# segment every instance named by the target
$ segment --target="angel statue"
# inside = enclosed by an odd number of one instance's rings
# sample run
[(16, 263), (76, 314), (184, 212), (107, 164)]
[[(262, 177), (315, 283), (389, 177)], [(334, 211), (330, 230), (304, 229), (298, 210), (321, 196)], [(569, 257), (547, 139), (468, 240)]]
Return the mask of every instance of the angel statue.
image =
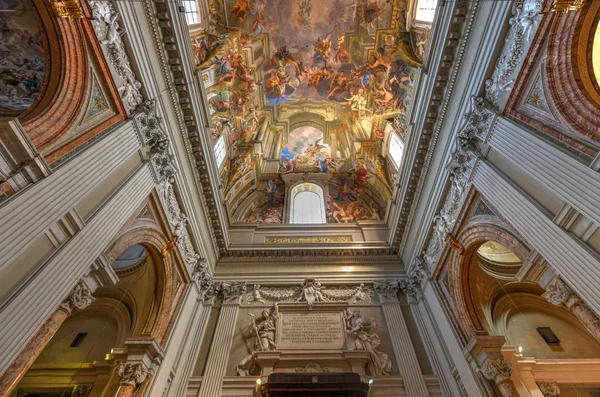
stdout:
[(349, 350), (361, 350), (370, 352), (370, 362), (366, 365), (372, 375), (380, 376), (381, 375), (386, 376), (391, 374), (391, 370), (392, 362), (390, 358), (387, 354), (380, 351), (381, 341), (379, 337), (375, 332), (377, 325), (374, 318), (364, 319), (358, 309), (353, 311), (347, 308), (345, 313), (346, 325), (346, 331), (348, 336)]

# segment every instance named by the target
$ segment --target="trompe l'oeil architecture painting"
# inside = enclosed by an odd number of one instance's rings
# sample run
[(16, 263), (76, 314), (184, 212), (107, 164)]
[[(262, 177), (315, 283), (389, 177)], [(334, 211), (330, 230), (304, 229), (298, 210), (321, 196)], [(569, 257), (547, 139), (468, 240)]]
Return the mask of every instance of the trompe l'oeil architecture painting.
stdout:
[[(232, 222), (280, 224), (315, 222), (302, 221), (300, 206), (323, 202), (324, 216), (315, 223), (352, 223), (365, 220), (384, 221), (407, 134), (407, 117), (418, 68), (422, 65), (429, 34), (428, 26), (408, 26), (406, 1), (350, 0), (230, 1), (210, 0), (209, 5), (209, 22), (206, 30), (192, 34), (192, 42), (198, 71), (203, 79), (210, 113), (212, 139), (216, 141), (223, 193)], [(394, 147), (396, 159), (386, 158), (390, 144)], [(305, 184), (304, 188), (294, 189), (299, 184)]]
[(600, 0), (0, 0), (0, 397), (600, 397)]

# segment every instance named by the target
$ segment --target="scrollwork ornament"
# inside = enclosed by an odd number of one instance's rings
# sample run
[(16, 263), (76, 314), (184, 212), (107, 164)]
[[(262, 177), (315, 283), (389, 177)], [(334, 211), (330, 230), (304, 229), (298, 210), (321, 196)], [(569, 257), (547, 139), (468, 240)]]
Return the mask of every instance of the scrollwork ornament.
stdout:
[(497, 360), (487, 359), (479, 368), (479, 370), (486, 379), (494, 381), (496, 383), (500, 383), (509, 379), (512, 371), (512, 367), (509, 363), (502, 359), (495, 359)]
[(142, 363), (132, 363), (126, 362), (121, 364), (119, 368), (119, 375), (121, 379), (121, 385), (125, 385), (136, 386), (144, 382), (149, 374), (149, 371), (146, 366)]
[(558, 397), (560, 394), (560, 389), (557, 383), (558, 382), (549, 382), (539, 381), (541, 382), (536, 382), (540, 390), (544, 396), (545, 397)]
[(137, 80), (130, 63), (122, 37), (125, 33), (119, 22), (119, 16), (112, 2), (105, 0), (97, 0), (90, 2), (94, 19), (94, 27), (99, 40), (105, 47), (107, 58), (117, 74), (124, 82), (118, 89), (119, 94), (126, 109), (129, 114), (133, 113), (136, 109), (143, 101), (143, 97), (140, 91), (141, 87), (141, 83)]
[(424, 285), (429, 276), (427, 265), (425, 261), (422, 257), (417, 257), (414, 264), (409, 273), (407, 280), (403, 280), (399, 282), (400, 289), (403, 291), (409, 303), (413, 304), (418, 303), (422, 296)]
[(94, 302), (94, 297), (92, 296), (92, 292), (83, 281), (79, 281), (72, 290), (67, 298), (61, 303), (60, 307), (69, 313), (76, 309), (81, 310), (87, 308), (90, 304)]
[(554, 305), (559, 306), (567, 303), (573, 294), (572, 290), (567, 286), (561, 278), (557, 276), (553, 280), (548, 286), (545, 293), (542, 296)]

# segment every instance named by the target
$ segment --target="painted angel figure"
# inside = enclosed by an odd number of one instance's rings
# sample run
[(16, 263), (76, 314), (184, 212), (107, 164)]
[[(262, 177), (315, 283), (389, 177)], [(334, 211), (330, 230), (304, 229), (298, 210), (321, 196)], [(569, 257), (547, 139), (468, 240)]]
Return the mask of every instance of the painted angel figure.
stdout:
[(256, 336), (256, 340), (254, 348), (255, 351), (271, 351), (278, 350), (275, 341), (276, 331), (278, 316), (278, 306), (275, 301), (272, 308), (263, 310), (261, 316), (257, 318), (251, 313), (249, 313), (252, 319), (252, 328), (251, 335)]

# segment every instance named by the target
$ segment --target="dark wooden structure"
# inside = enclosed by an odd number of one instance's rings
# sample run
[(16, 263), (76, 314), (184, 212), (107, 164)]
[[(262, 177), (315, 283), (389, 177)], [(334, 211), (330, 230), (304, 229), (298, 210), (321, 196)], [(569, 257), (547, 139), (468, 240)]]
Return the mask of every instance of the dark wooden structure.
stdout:
[(362, 382), (359, 374), (353, 373), (274, 373), (268, 376), (268, 381), (260, 387), (262, 397), (367, 397), (369, 390), (369, 384)]

